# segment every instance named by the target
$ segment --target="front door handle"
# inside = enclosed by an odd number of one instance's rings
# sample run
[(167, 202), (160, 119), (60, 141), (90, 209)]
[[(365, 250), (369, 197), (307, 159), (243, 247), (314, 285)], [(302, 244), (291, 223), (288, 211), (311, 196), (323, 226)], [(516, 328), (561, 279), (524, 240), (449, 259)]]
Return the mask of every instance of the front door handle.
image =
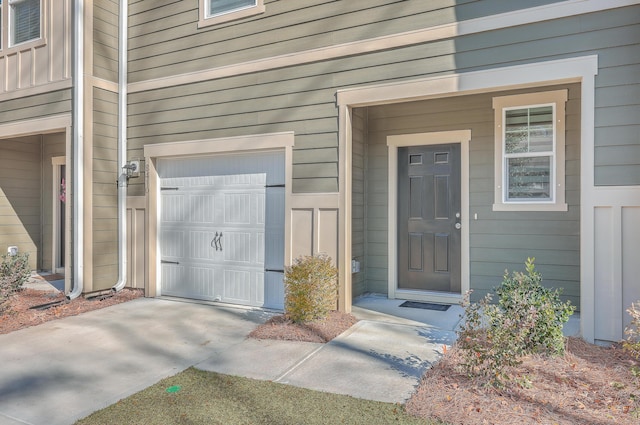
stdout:
[(462, 226), (461, 223), (457, 222), (454, 227), (456, 228), (454, 229), (459, 229), (457, 230), (461, 229)]

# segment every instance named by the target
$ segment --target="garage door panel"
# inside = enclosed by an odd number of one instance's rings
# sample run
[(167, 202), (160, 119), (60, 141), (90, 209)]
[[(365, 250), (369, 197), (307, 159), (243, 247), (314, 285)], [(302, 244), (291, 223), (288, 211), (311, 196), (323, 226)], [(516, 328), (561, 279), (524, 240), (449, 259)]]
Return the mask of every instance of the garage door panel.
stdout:
[(160, 248), (164, 259), (180, 259), (185, 257), (185, 232), (181, 230), (163, 228), (161, 232), (161, 244)]
[(189, 220), (194, 223), (202, 223), (207, 224), (219, 222), (219, 217), (216, 221), (216, 207), (217, 203), (214, 195), (206, 193), (197, 193), (189, 196)]
[(179, 278), (162, 268), (161, 293), (186, 297), (221, 301), (246, 305), (282, 308), (284, 297), (283, 273), (265, 273), (266, 262), (270, 263), (271, 269), (282, 270), (284, 262), (284, 187), (270, 188), (268, 183), (280, 186), (284, 179), (284, 155), (272, 152), (265, 154), (183, 159), (162, 159), (158, 161), (162, 200), (160, 235), (162, 239), (160, 246), (162, 260), (177, 260), (186, 271)]
[(215, 237), (215, 233), (211, 231), (201, 231), (193, 231), (189, 232), (190, 250), (190, 257), (196, 260), (200, 260), (204, 259), (211, 260), (215, 260), (216, 252), (212, 246), (212, 242)]
[(182, 222), (186, 219), (187, 204), (188, 200), (185, 195), (172, 193), (171, 194), (163, 193), (161, 205), (161, 220), (163, 223)]
[(225, 269), (224, 274), (224, 298), (229, 301), (244, 304), (251, 304), (251, 272), (247, 271)]

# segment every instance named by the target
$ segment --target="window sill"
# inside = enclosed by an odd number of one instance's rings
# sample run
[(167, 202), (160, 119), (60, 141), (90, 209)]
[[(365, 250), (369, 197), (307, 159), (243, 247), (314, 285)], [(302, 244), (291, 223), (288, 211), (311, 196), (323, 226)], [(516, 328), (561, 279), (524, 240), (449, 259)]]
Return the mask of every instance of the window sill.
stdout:
[(551, 211), (564, 212), (568, 211), (568, 205), (565, 203), (509, 203), (494, 203), (492, 207), (492, 211), (519, 211), (523, 212), (528, 211)]
[(46, 45), (47, 44), (45, 36), (41, 38), (32, 40), (8, 47), (0, 50), (0, 57), (8, 56), (12, 54), (16, 54), (16, 53), (29, 50)]

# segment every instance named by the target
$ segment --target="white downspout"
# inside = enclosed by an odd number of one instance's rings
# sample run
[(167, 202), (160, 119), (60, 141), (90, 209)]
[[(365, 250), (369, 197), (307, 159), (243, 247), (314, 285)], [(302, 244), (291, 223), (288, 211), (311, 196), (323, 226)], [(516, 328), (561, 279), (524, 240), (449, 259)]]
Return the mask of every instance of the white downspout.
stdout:
[(66, 296), (71, 300), (76, 298), (82, 293), (83, 287), (84, 258), (83, 245), (84, 219), (83, 186), (84, 134), (84, 56), (83, 52), (84, 42), (83, 38), (84, 26), (84, 0), (73, 0), (73, 63), (72, 67), (73, 73), (73, 99), (72, 103), (73, 129), (73, 178), (72, 182), (73, 222), (73, 246), (72, 291)]
[(118, 107), (118, 176), (117, 201), (118, 227), (118, 280), (112, 289), (115, 293), (123, 289), (126, 283), (127, 263), (126, 207), (127, 197), (127, 176), (124, 167), (127, 163), (127, 62), (128, 58), (127, 51), (128, 46), (127, 42), (128, 32), (128, 1), (122, 0), (119, 4), (119, 37), (118, 48), (119, 52)]

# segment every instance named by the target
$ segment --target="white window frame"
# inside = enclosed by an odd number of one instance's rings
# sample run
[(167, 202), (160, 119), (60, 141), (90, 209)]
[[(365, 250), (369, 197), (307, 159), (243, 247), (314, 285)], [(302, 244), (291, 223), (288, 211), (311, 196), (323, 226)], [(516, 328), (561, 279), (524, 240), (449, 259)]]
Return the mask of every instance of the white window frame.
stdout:
[(15, 50), (46, 44), (46, 41), (44, 35), (45, 30), (46, 8), (46, 0), (39, 0), (40, 10), (40, 21), (39, 36), (35, 38), (18, 43), (13, 42), (14, 37), (12, 33), (13, 29), (11, 24), (12, 22), (12, 6), (25, 0), (2, 0), (0, 7), (0, 52), (5, 55)]
[(263, 13), (265, 12), (264, 0), (255, 0), (255, 4), (248, 6), (217, 14), (210, 14), (210, 5), (213, 0), (199, 0), (199, 19), (198, 26), (199, 28), (243, 18)]
[[(566, 90), (560, 90), (494, 97), (493, 102), (495, 126), (495, 186), (493, 211), (567, 211), (568, 207), (565, 201), (565, 131), (566, 111), (565, 106), (568, 96)], [(541, 106), (553, 106), (554, 126), (553, 146), (551, 155), (550, 184), (550, 199), (507, 199), (507, 181), (508, 177), (507, 162), (508, 157), (505, 152), (505, 126), (503, 125), (507, 111), (517, 109), (535, 108)]]

